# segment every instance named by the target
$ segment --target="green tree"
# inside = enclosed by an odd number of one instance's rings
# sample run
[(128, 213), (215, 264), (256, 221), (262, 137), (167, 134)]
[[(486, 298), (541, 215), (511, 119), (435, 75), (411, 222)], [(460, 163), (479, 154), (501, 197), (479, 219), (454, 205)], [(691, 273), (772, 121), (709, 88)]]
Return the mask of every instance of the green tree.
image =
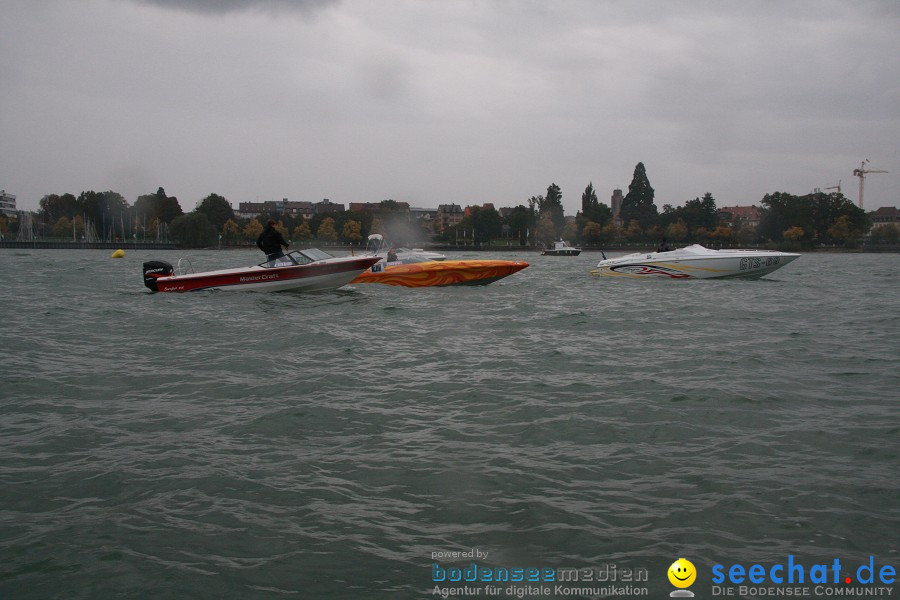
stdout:
[(534, 228), (535, 223), (534, 214), (529, 208), (522, 205), (518, 205), (508, 214), (505, 220), (510, 229), (512, 235), (519, 239), (520, 245), (526, 245), (529, 232)]
[(589, 183), (582, 195), (582, 213), (587, 216), (599, 203), (595, 190), (594, 190), (592, 182)]
[(744, 245), (751, 243), (757, 238), (756, 226), (745, 223), (739, 224), (735, 223), (735, 239), (739, 244)]
[(155, 194), (149, 194), (140, 196), (135, 203), (133, 211), (139, 215), (146, 215), (147, 220), (159, 219), (162, 223), (171, 223), (175, 218), (184, 214), (176, 197), (171, 197), (167, 196), (164, 189), (160, 187)]
[(230, 218), (222, 225), (221, 232), (226, 241), (226, 244), (236, 241), (240, 232), (240, 229), (237, 223), (231, 218)]
[(715, 238), (723, 242), (729, 242), (734, 238), (734, 233), (732, 229), (724, 225), (718, 225), (711, 233), (711, 237)]
[(557, 239), (557, 230), (554, 222), (552, 213), (548, 211), (541, 216), (537, 224), (537, 229), (535, 233), (535, 237), (539, 243), (546, 245), (552, 244)]
[(805, 235), (805, 232), (803, 228), (798, 226), (792, 226), (785, 230), (782, 235), (783, 239), (793, 241), (798, 241), (802, 240)]
[(175, 218), (171, 223), (170, 232), (173, 238), (177, 239), (182, 247), (195, 248), (201, 248), (215, 245), (217, 241), (218, 230), (203, 213), (192, 212)]
[(629, 187), (629, 191), (623, 200), (620, 212), (620, 218), (625, 222), (636, 220), (641, 228), (647, 230), (656, 225), (659, 217), (657, 208), (654, 202), (654, 191), (650, 184), (643, 163), (639, 162), (635, 168), (632, 181)]
[(352, 243), (359, 243), (362, 239), (362, 226), (360, 222), (355, 220), (349, 220), (344, 223), (341, 236), (345, 240)]
[(666, 205), (660, 219), (660, 224), (665, 227), (677, 222), (682, 222), (687, 229), (689, 236), (695, 229), (702, 228), (713, 231), (720, 224), (715, 200), (711, 194), (707, 192), (702, 199), (698, 198), (687, 201), (684, 206), (676, 208)]
[(70, 221), (68, 217), (62, 216), (54, 223), (52, 231), (54, 237), (68, 237), (72, 235), (73, 231), (72, 221)]
[(587, 221), (601, 222), (596, 217), (595, 213), (600, 205), (595, 191), (592, 182), (589, 182), (582, 195), (581, 213)]
[(76, 201), (79, 212), (83, 213), (92, 224), (102, 239), (111, 239), (121, 234), (125, 221), (130, 222), (130, 218), (124, 217), (128, 211), (128, 205), (125, 199), (118, 192), (109, 191), (105, 192), (83, 191)]
[(173, 196), (167, 196), (163, 188), (159, 188), (157, 192), (158, 204), (158, 216), (162, 221), (167, 223), (172, 222), (175, 218), (184, 214), (177, 198)]
[(213, 193), (202, 200), (195, 210), (206, 215), (208, 219), (217, 229), (221, 229), (227, 221), (234, 219), (234, 212), (229, 202), (223, 197), (217, 194)]
[(244, 226), (243, 233), (243, 237), (254, 244), (263, 230), (263, 226), (257, 218), (253, 218)]
[(835, 238), (830, 233), (832, 227), (843, 217), (847, 217), (835, 231), (844, 236), (841, 241), (853, 241), (867, 231), (871, 221), (864, 211), (840, 194), (826, 194), (819, 192), (802, 196), (795, 196), (785, 193), (777, 192), (765, 196), (762, 201), (761, 220), (758, 230), (761, 237), (775, 241), (783, 240), (784, 232), (796, 227), (804, 230), (803, 240), (813, 243)]
[(625, 237), (630, 241), (634, 242), (642, 240), (644, 236), (644, 232), (640, 225), (640, 223), (637, 219), (633, 219), (628, 222), (628, 226), (624, 233)]
[(850, 217), (846, 215), (841, 215), (828, 230), (828, 233), (830, 237), (843, 243), (847, 241), (853, 234), (853, 229)]
[(623, 233), (620, 227), (616, 225), (612, 220), (603, 227), (601, 234), (601, 242), (611, 242), (622, 237)]
[(602, 225), (604, 225), (612, 221), (613, 217), (611, 208), (604, 203), (599, 203), (592, 212), (590, 219)]
[(500, 236), (502, 228), (502, 223), (499, 214), (493, 207), (486, 208), (472, 205), (469, 209), (469, 216), (463, 219), (459, 226), (462, 231), (469, 231), (474, 232), (474, 243), (486, 243), (495, 238)]
[(288, 230), (282, 220), (278, 220), (274, 228), (280, 233), (285, 240), (287, 240), (289, 236)]
[(900, 238), (900, 227), (894, 224), (884, 224), (874, 228), (871, 233), (871, 241), (874, 243), (883, 243), (896, 244)]
[(675, 222), (668, 225), (665, 230), (665, 234), (668, 239), (675, 242), (680, 242), (686, 239), (688, 234), (688, 229), (683, 220), (679, 219)]
[(76, 235), (79, 239), (83, 237), (85, 232), (85, 223), (83, 218), (80, 214), (75, 216), (73, 220), (73, 226), (75, 230)]
[(582, 209), (581, 213), (584, 220), (583, 228), (586, 223), (592, 221), (602, 226), (612, 219), (612, 211), (607, 205), (599, 202), (591, 181), (582, 195)]
[(582, 239), (589, 244), (599, 244), (603, 238), (603, 228), (600, 224), (593, 221), (588, 221), (582, 229), (581, 236)]
[(292, 233), (292, 240), (309, 241), (312, 237), (312, 232), (310, 227), (308, 223), (304, 220), (298, 225), (294, 229)]
[(338, 241), (338, 234), (335, 228), (334, 219), (328, 216), (327, 218), (323, 219), (316, 232), (316, 237), (320, 240), (330, 242)]
[(539, 204), (539, 218), (543, 218), (544, 215), (549, 214), (553, 224), (555, 232), (559, 232), (565, 224), (564, 210), (562, 204), (562, 195), (560, 187), (553, 182), (547, 189), (547, 194)]
[(40, 201), (39, 217), (46, 222), (55, 222), (62, 217), (73, 218), (82, 211), (74, 195), (67, 193), (60, 196), (55, 194), (45, 195)]

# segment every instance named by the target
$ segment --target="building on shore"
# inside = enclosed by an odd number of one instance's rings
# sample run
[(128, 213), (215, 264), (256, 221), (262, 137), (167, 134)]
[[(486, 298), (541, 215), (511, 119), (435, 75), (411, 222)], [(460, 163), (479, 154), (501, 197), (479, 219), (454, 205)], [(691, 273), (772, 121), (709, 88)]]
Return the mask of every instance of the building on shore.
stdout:
[(329, 199), (325, 198), (320, 202), (314, 205), (315, 214), (330, 214), (344, 212), (345, 208), (344, 204), (331, 202)]
[(235, 212), (236, 216), (243, 218), (253, 218), (263, 214), (283, 214), (284, 210), (284, 204), (288, 199), (280, 201), (252, 202), (240, 202), (238, 208)]
[(344, 205), (332, 202), (327, 198), (318, 203), (303, 201), (290, 201), (286, 198), (280, 201), (250, 202), (240, 202), (235, 214), (241, 218), (254, 218), (260, 215), (283, 215), (295, 217), (302, 216), (307, 220), (316, 214), (329, 214), (345, 211)]
[(873, 229), (880, 226), (891, 225), (900, 226), (900, 210), (896, 207), (881, 207), (876, 210), (869, 213)]
[(437, 214), (437, 208), (430, 208), (410, 207), (409, 210), (410, 216), (415, 220), (420, 222), (431, 230), (433, 231), (434, 223), (436, 222)]
[[(463, 212), (463, 218), (467, 218), (471, 217), (472, 213), (472, 209), (477, 207), (477, 205), (470, 205), (465, 208)], [(493, 203), (485, 203), (479, 208), (483, 210), (495, 210)]]
[(309, 220), (315, 213), (315, 206), (312, 202), (304, 201), (289, 201), (284, 198), (283, 214), (295, 217), (301, 216)]
[(611, 196), (611, 206), (613, 221), (616, 226), (622, 227), (623, 223), (620, 214), (621, 209), (624, 197), (622, 190), (617, 188), (613, 190), (613, 194)]
[(717, 210), (717, 215), (721, 221), (725, 221), (728, 225), (732, 227), (738, 224), (744, 225), (757, 226), (761, 220), (761, 213), (756, 205), (744, 206), (722, 207)]
[[(381, 210), (382, 206), (380, 202), (355, 202), (349, 204), (349, 212), (377, 212)], [(411, 212), (410, 205), (406, 202), (395, 202), (396, 208), (398, 212)]]
[(16, 196), (8, 193), (4, 190), (0, 190), (0, 213), (1, 213), (9, 217), (14, 217), (17, 215), (16, 200)]
[(442, 233), (449, 228), (459, 224), (463, 219), (464, 213), (462, 208), (456, 204), (443, 204), (438, 206), (436, 213), (435, 225), (435, 233)]

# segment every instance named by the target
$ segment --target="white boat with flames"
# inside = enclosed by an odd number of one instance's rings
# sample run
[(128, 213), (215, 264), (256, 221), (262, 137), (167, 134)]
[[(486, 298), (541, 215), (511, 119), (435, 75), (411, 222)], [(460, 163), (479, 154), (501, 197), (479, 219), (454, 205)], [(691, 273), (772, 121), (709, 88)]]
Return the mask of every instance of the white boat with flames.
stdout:
[(762, 250), (732, 249), (714, 250), (696, 244), (682, 248), (663, 252), (634, 253), (621, 257), (601, 260), (595, 270), (591, 271), (591, 275), (637, 278), (703, 279), (720, 278), (759, 278), (781, 268), (798, 258), (800, 254)]

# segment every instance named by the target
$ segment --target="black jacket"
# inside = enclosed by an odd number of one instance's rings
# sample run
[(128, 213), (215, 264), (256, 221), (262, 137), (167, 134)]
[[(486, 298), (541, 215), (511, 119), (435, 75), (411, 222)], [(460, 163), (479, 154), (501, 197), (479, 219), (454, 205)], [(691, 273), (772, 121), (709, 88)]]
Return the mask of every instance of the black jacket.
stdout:
[(287, 248), (288, 244), (284, 239), (281, 233), (272, 226), (267, 225), (258, 238), (256, 244), (260, 250), (267, 254), (272, 254), (281, 251), (282, 247)]

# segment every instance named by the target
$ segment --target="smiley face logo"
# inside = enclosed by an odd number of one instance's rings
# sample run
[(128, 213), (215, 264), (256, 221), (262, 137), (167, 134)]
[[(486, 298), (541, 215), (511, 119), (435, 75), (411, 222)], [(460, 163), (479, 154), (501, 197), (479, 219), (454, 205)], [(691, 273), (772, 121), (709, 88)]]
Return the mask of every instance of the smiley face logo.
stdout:
[(668, 578), (672, 585), (678, 588), (686, 588), (693, 584), (696, 578), (697, 571), (691, 562), (683, 558), (679, 558), (668, 568)]

